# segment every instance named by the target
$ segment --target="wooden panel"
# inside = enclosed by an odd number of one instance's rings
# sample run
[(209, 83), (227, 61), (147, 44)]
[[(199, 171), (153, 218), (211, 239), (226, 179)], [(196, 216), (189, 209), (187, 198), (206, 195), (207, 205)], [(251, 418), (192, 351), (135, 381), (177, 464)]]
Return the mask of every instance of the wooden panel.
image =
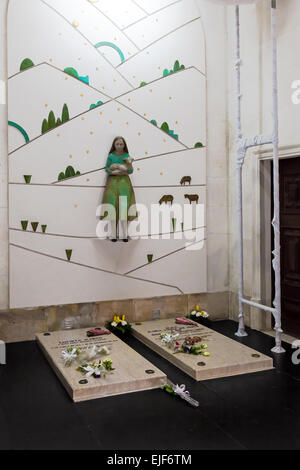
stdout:
[[(86, 337), (87, 328), (78, 330), (57, 331), (49, 334), (38, 334), (36, 337), (38, 343), (58, 377), (66, 389), (71, 398), (76, 402), (108, 396), (149, 389), (158, 388), (165, 382), (166, 378), (165, 374), (158, 369), (128, 346), (113, 334), (95, 337)], [(85, 378), (80, 372), (76, 371), (77, 363), (69, 367), (66, 367), (61, 357), (61, 350), (68, 346), (75, 345), (84, 351), (90, 348), (94, 345), (101, 346), (108, 346), (111, 352), (108, 356), (113, 362), (114, 371), (101, 378), (97, 379), (89, 376), (87, 384), (80, 384), (79, 381)], [(145, 373), (150, 370), (154, 373)]]
[(282, 300), (281, 304), (282, 314), (282, 322), (283, 330), (297, 337), (300, 333), (300, 317), (299, 313), (300, 309), (300, 234), (300, 158), (292, 158), (280, 160), (280, 224), (281, 246), (281, 278)]
[[(176, 366), (185, 372), (197, 381), (202, 380), (234, 375), (265, 370), (273, 368), (273, 359), (260, 353), (238, 342), (224, 336), (204, 326), (184, 325), (177, 325), (174, 319), (165, 319), (133, 324), (133, 331), (134, 336)], [(174, 354), (170, 349), (161, 342), (160, 336), (161, 332), (167, 331), (169, 327), (177, 327), (180, 334), (179, 339), (180, 340), (187, 336), (200, 336), (208, 346), (207, 350), (211, 354), (208, 358), (201, 355), (191, 355), (183, 353)]]

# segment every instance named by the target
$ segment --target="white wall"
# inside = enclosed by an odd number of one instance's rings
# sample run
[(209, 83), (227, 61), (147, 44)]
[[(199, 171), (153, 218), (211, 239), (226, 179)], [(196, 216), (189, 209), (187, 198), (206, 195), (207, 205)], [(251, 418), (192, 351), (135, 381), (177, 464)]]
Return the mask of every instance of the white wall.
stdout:
[[(25, 146), (19, 131), (9, 126), (10, 226), (11, 230), (10, 307), (29, 307), (49, 304), (199, 292), (222, 292), (228, 289), (227, 225), (225, 64), (226, 60), (225, 19), (224, 8), (209, 5), (206, 1), (157, 2), (153, 3), (122, 1), (122, 16), (112, 2), (92, 5), (78, 0), (71, 11), (66, 2), (52, 0), (31, 2), (30, 6), (19, 0), (11, 0), (9, 12), (8, 61), (9, 91), (9, 119), (23, 126), (31, 139)], [(170, 240), (168, 245), (146, 240), (132, 241), (130, 250), (124, 246), (115, 249), (91, 241), (94, 212), (91, 208), (101, 201), (101, 187), (107, 150), (113, 136), (122, 133), (129, 138), (133, 155), (142, 162), (135, 162), (134, 186), (147, 185), (136, 190), (138, 202), (149, 204), (172, 190), (178, 201), (184, 202), (183, 195), (197, 193), (207, 209), (207, 232), (203, 250), (183, 251), (183, 241)], [(68, 103), (72, 120), (66, 124), (39, 137), (41, 120), (51, 108), (58, 116), (63, 102)], [(116, 39), (125, 56), (125, 62), (121, 64), (117, 53), (110, 48), (103, 48), (104, 57), (92, 46), (100, 35), (97, 31), (99, 23), (111, 42)], [(90, 177), (55, 184), (55, 175), (69, 164), (83, 173), (93, 171)], [(36, 220), (47, 225), (47, 235), (20, 231), (20, 219)], [(178, 183), (184, 169), (174, 163), (180, 152), (187, 162), (185, 173), (192, 175), (194, 187), (182, 188)], [(160, 123), (166, 120), (179, 135), (178, 142), (149, 123), (151, 117)], [(90, 88), (60, 71), (67, 66), (75, 67), (81, 75), (89, 76)], [(177, 58), (187, 69), (161, 80), (163, 69), (172, 65)], [(26, 57), (33, 59), (35, 67), (19, 74), (19, 64)], [(87, 105), (100, 99), (104, 104), (98, 109), (85, 113)], [(64, 248), (73, 248), (72, 263), (64, 262)], [(116, 290), (112, 281), (114, 275), (118, 284), (126, 281), (126, 287)], [(31, 186), (24, 184), (23, 174), (32, 174)], [(199, 140), (208, 148), (192, 150), (194, 143)], [(154, 253), (154, 263), (145, 263), (147, 253)], [(151, 84), (133, 91), (142, 80)], [(206, 61), (202, 24), (205, 31), (207, 52)], [(28, 18), (20, 27), (18, 20), (20, 16)], [(114, 258), (123, 260), (116, 267)], [(78, 23), (76, 29), (71, 23), (76, 19)], [(206, 93), (209, 108), (206, 114)], [(204, 79), (207, 66), (208, 80)], [(23, 41), (14, 41), (20, 35)], [(99, 291), (99, 283), (105, 288)]]

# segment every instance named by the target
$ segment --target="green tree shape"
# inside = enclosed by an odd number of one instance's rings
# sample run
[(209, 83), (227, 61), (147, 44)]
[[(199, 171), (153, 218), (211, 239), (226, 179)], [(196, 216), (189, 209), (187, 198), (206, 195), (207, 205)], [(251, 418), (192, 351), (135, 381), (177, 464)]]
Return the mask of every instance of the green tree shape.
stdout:
[(62, 123), (64, 123), (68, 121), (69, 119), (69, 113), (67, 104), (66, 103), (63, 105), (62, 116)]
[(64, 72), (76, 78), (80, 77), (79, 76), (77, 71), (75, 71), (77, 70), (71, 67), (68, 67), (64, 69)]
[(28, 58), (25, 58), (21, 63), (20, 67), (20, 71), (22, 71), (33, 66), (34, 66), (34, 64), (32, 60)]
[(71, 177), (80, 175), (80, 171), (76, 171), (76, 173), (74, 169), (70, 164), (66, 169), (65, 172), (60, 172), (58, 176), (58, 181)]
[(56, 127), (56, 123), (55, 116), (53, 111), (50, 111), (48, 117), (48, 128), (49, 130), (54, 128)]
[(169, 133), (169, 126), (167, 122), (164, 122), (161, 126), (161, 130), (162, 130), (167, 133)]
[(163, 74), (164, 77), (168, 76), (168, 75), (179, 71), (185, 69), (185, 66), (180, 64), (179, 60), (176, 60), (174, 63), (173, 69), (169, 70), (168, 69), (164, 69)]
[(48, 132), (48, 123), (47, 119), (44, 119), (42, 123), (42, 134), (46, 132), (47, 130)]
[(75, 176), (75, 171), (73, 167), (72, 166), (68, 166), (66, 169), (65, 173), (65, 177), (67, 178), (70, 177)]

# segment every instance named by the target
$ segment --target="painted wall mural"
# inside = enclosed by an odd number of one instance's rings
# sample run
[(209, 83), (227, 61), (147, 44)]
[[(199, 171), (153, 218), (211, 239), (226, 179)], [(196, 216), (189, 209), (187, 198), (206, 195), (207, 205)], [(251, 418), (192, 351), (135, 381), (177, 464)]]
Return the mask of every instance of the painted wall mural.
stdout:
[[(206, 87), (204, 38), (199, 9), (192, 0), (47, 0), (10, 0), (8, 14), (9, 225), (10, 259), (10, 304), (12, 308), (202, 292), (206, 292), (206, 240), (202, 250), (185, 250), (185, 244), (197, 233), (197, 240), (205, 240), (205, 224), (186, 228), (181, 218), (174, 215), (164, 233), (170, 238), (142, 238), (147, 235), (159, 235), (155, 226), (128, 243), (115, 243), (96, 237), (97, 207), (101, 202), (106, 182), (105, 164), (113, 137), (124, 135), (134, 162), (134, 172), (130, 176), (137, 202), (145, 204), (206, 204)], [(184, 230), (187, 239), (178, 236)]]

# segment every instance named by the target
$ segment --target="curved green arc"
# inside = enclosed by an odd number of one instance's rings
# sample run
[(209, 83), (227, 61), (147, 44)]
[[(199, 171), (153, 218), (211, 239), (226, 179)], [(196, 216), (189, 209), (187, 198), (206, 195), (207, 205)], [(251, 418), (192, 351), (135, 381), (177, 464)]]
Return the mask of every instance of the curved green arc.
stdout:
[(21, 132), (24, 137), (26, 142), (30, 142), (28, 141), (30, 140), (28, 135), (24, 129), (19, 125), (16, 123), (12, 121), (8, 121), (8, 125), (9, 125), (16, 128), (17, 129)]
[(104, 46), (106, 46), (111, 47), (117, 51), (121, 59), (121, 62), (124, 62), (125, 60), (124, 54), (123, 53), (119, 47), (114, 44), (110, 42), (103, 41), (98, 43), (93, 47), (98, 48)]

